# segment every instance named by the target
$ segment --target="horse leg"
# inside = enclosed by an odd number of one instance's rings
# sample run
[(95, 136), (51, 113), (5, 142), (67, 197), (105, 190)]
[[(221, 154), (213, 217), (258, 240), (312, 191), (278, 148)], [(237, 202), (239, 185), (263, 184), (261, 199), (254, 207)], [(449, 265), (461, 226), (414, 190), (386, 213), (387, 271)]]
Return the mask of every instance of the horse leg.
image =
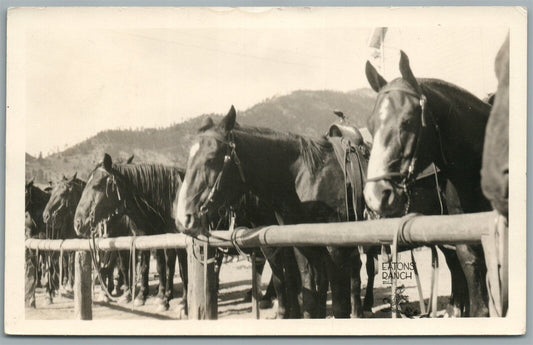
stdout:
[[(331, 290), (333, 314), (335, 318), (349, 318), (351, 310), (351, 282), (352, 264), (350, 258), (354, 249), (351, 248), (327, 247), (329, 254), (325, 259), (327, 264), (327, 271)], [(357, 298), (359, 299), (359, 312), (363, 312), (361, 310), (360, 294)], [(360, 289), (360, 279), (359, 281), (359, 291)]]
[(368, 280), (367, 278), (367, 283), (363, 308), (364, 311), (371, 311), (374, 304), (373, 291), (375, 278), (376, 268), (378, 264), (378, 256), (377, 258), (378, 253), (376, 249), (370, 248), (367, 254), (366, 269)]
[(469, 309), (465, 316), (474, 317), (485, 317), (489, 316), (488, 305), (488, 297), (485, 278), (486, 278), (486, 267), (484, 262), (484, 258), (481, 245), (457, 245), (457, 254), (467, 281), (469, 297)]
[(121, 296), (118, 301), (119, 304), (128, 303), (130, 302), (132, 297), (131, 294), (131, 280), (130, 276), (131, 268), (131, 264), (129, 260), (129, 251), (120, 251), (118, 255), (119, 255), (119, 259), (118, 266), (120, 273), (123, 279), (123, 284), (121, 287), (123, 291)]
[(157, 249), (155, 254), (156, 256), (157, 272), (159, 276), (159, 280), (158, 291), (156, 298), (158, 299), (157, 304), (164, 305), (165, 294), (165, 290), (167, 281), (166, 268), (166, 257), (165, 250)]
[(449, 303), (449, 317), (460, 317), (464, 315), (465, 308), (469, 299), (468, 294), (468, 288), (465, 275), (464, 274), (455, 249), (449, 249), (443, 246), (439, 246), (439, 247), (443, 253), (450, 271), (451, 279), (451, 295)]
[[(287, 295), (285, 285), (283, 279), (284, 270), (283, 269), (283, 259), (281, 251), (286, 248), (277, 249), (269, 247), (263, 247), (261, 249), (271, 268), (272, 272), (272, 277), (271, 282), (275, 291), (276, 296), (277, 294), (278, 304), (276, 318), (284, 319), (288, 318), (289, 314), (287, 311)], [(270, 282), (269, 285), (270, 288)]]
[(323, 256), (322, 248), (315, 248), (311, 247), (299, 248), (294, 247), (294, 253), (300, 274), (301, 280), (301, 287), (302, 309), (304, 318), (316, 318), (325, 317), (326, 301), (324, 294), (327, 298), (327, 280), (325, 276), (325, 266), (323, 260)]
[(25, 251), (25, 307), (29, 307), (36, 308), (35, 299), (36, 277), (36, 272), (37, 266), (35, 261), (33, 252), (26, 248)]
[(181, 278), (183, 290), (182, 294), (182, 298), (179, 304), (177, 309), (179, 318), (184, 319), (188, 314), (188, 304), (187, 300), (188, 288), (188, 274), (187, 257), (187, 253), (185, 249), (177, 249), (176, 253), (178, 261), (180, 278)]
[[(135, 298), (134, 302), (134, 306), (142, 306), (144, 305), (149, 292), (149, 284), (148, 280), (150, 259), (150, 251), (142, 251), (140, 254), (140, 262), (139, 273), (141, 277), (141, 282), (139, 292)], [(132, 281), (132, 286), (137, 283), (134, 281)]]
[(69, 292), (73, 292), (74, 286), (74, 281), (75, 271), (74, 267), (75, 263), (75, 252), (70, 252), (72, 253), (68, 253), (68, 266), (67, 264), (68, 270), (68, 282), (66, 286), (66, 291)]
[(360, 254), (358, 248), (354, 248), (352, 255), (354, 260), (349, 260), (352, 262), (351, 277), (351, 318), (363, 318), (363, 309), (361, 301), (361, 281), (360, 272), (362, 265)]
[(165, 275), (165, 279), (164, 294), (162, 302), (159, 307), (159, 311), (165, 311), (169, 309), (169, 302), (173, 297), (173, 280), (175, 271), (176, 253), (176, 249), (167, 249), (163, 251), (165, 259), (165, 265), (163, 268), (163, 274)]

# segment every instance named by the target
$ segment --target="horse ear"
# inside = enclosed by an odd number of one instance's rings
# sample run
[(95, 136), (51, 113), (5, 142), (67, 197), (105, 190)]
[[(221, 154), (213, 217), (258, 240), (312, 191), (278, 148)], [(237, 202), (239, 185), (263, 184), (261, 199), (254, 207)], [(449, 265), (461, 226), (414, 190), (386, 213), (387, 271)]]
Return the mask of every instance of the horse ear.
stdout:
[(227, 132), (232, 130), (235, 126), (236, 120), (236, 112), (234, 106), (232, 105), (228, 113), (222, 120), (219, 125), (219, 126)]
[(34, 177), (33, 177), (29, 180), (31, 181), (28, 181), (26, 185), (29, 187), (33, 186), (34, 182)]
[(134, 158), (134, 154), (133, 154), (127, 159), (126, 164), (131, 164)]
[(112, 167), (112, 160), (110, 155), (106, 153), (105, 153), (103, 161), (103, 166), (106, 171), (111, 171)]
[(71, 181), (75, 181), (77, 177), (77, 172), (75, 172), (71, 179)]
[(204, 118), (199, 129), (198, 128), (198, 132), (203, 132), (213, 127), (214, 125), (214, 123), (211, 117), (208, 117)]
[(367, 61), (365, 71), (367, 79), (368, 80), (370, 85), (375, 92), (379, 92), (381, 88), (387, 84), (387, 81), (383, 78), (369, 61)]
[(400, 61), (399, 66), (401, 75), (403, 79), (407, 81), (414, 87), (418, 90), (419, 90), (419, 86), (413, 73), (410, 67), (409, 60), (405, 52), (401, 51), (400, 52)]

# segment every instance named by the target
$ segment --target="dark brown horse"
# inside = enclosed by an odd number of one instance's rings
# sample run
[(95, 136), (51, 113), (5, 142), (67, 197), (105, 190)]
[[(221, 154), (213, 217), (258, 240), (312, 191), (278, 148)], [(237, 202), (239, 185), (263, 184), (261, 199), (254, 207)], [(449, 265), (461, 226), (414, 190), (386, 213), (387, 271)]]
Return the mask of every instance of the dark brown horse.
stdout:
[[(77, 237), (73, 227), (73, 220), (74, 212), (85, 184), (82, 180), (77, 179), (76, 174), (70, 180), (65, 177), (54, 185), (51, 191), (50, 198), (43, 212), (43, 220), (47, 228), (47, 232), (55, 235), (51, 238), (60, 239), (71, 239)], [(60, 264), (63, 267), (64, 279), (60, 282), (67, 291), (72, 291), (74, 280), (74, 253), (67, 253)]]
[[(254, 250), (258, 256), (262, 254), (272, 269), (272, 283), (278, 302), (276, 317), (280, 319), (299, 318), (301, 314), (297, 298), (297, 294), (299, 283), (297, 278), (298, 272), (292, 248), (279, 247), (281, 248), (263, 247), (259, 250), (255, 248), (251, 249), (243, 249), (242, 251), (248, 255)], [(278, 221), (274, 213), (270, 207), (250, 192), (243, 194), (240, 200), (234, 203), (223, 206), (216, 210), (211, 208), (206, 216), (208, 220), (209, 229), (216, 230), (228, 230), (233, 222), (235, 227), (245, 227), (254, 228), (260, 226), (277, 225)], [(236, 255), (241, 253), (234, 249), (229, 249), (227, 255)], [(177, 210), (179, 199), (177, 195), (174, 205), (174, 209)], [(268, 296), (263, 296), (264, 300), (260, 300), (266, 303), (270, 302)], [(218, 268), (220, 270), (221, 260), (218, 260)]]
[[(33, 179), (25, 184), (25, 238), (45, 238), (46, 231), (44, 223), (42, 219), (42, 213), (50, 196), (49, 191), (44, 191), (34, 185)], [(29, 307), (35, 307), (35, 288), (40, 285), (41, 275), (43, 271), (40, 264), (45, 262), (45, 255), (41, 254), (37, 258), (30, 249), (25, 249), (25, 304)], [(51, 304), (53, 291), (51, 281), (46, 285), (47, 293), (47, 302)]]
[[(429, 164), (435, 163), (457, 190), (461, 209), (466, 213), (490, 210), (490, 205), (481, 192), (480, 173), (485, 127), (491, 107), (466, 91), (444, 81), (433, 79), (416, 79), (411, 70), (407, 56), (402, 51), (400, 62), (400, 70), (402, 77), (387, 83), (368, 61), (366, 68), (366, 74), (372, 88), (379, 93), (372, 116), (369, 119), (369, 127), (374, 133), (374, 141), (368, 168), (368, 178), (364, 193), (367, 204), (374, 211), (385, 216), (400, 216), (409, 211), (410, 198), (409, 191), (415, 177)], [(468, 314), (472, 316), (484, 316), (488, 314), (485, 280), (486, 270), (481, 246), (457, 245), (457, 253), (467, 279), (470, 302)]]
[[(126, 215), (135, 225), (134, 235), (150, 235), (176, 232), (172, 215), (172, 206), (176, 193), (182, 181), (183, 171), (177, 168), (151, 164), (113, 164), (111, 157), (105, 153), (103, 161), (92, 171), (77, 208), (74, 221), (75, 229), (78, 236), (89, 237), (97, 224), (118, 215)], [(157, 268), (159, 275), (159, 289), (160, 309), (169, 309), (169, 300), (173, 298), (173, 280), (177, 253), (180, 266), (180, 273), (184, 286), (182, 302), (186, 307), (187, 280), (186, 265), (186, 253), (185, 250), (156, 250)], [(143, 305), (148, 294), (149, 251), (143, 251), (141, 265), (141, 288), (135, 299), (135, 305)]]
[[(416, 179), (411, 188), (411, 197), (410, 212), (418, 213), (426, 215), (451, 214), (462, 213), (456, 193), (444, 175), (433, 166), (428, 166)], [(463, 273), (454, 249), (446, 246), (440, 246), (448, 265), (451, 274), (452, 288), (449, 311), (451, 316), (461, 316), (464, 312), (467, 303), (464, 293), (466, 289), (466, 279)], [(364, 311), (370, 311), (373, 306), (373, 291), (375, 270), (378, 263), (377, 257), (382, 248), (377, 246), (366, 248), (367, 259), (366, 266), (368, 279), (363, 307)], [(364, 142), (362, 135), (356, 127), (349, 125), (344, 118), (342, 123), (332, 125), (328, 132), (328, 136), (341, 137), (355, 144)], [(412, 247), (399, 247), (400, 250), (414, 249)], [(368, 141), (365, 145), (370, 150), (372, 145)]]
[[(44, 191), (38, 187), (34, 185), (33, 180), (25, 184), (25, 201), (26, 223), (25, 230), (27, 238), (53, 238), (54, 233), (49, 233), (45, 223), (43, 221), (43, 213), (50, 196), (50, 189)], [(46, 295), (45, 302), (49, 304), (53, 302), (53, 296), (59, 287), (59, 283), (58, 279), (59, 275), (59, 253), (43, 252), (34, 261), (36, 272), (36, 280), (35, 285), (39, 286), (43, 274), (46, 278)]]
[(498, 87), (494, 100), (494, 104), (487, 124), (483, 156), (483, 163), (481, 173), (481, 183), (484, 195), (488, 198), (497, 213), (496, 220), (492, 225), (489, 235), (484, 238), (483, 245), (487, 260), (489, 300), (490, 316), (506, 316), (508, 305), (508, 220), (509, 212), (508, 208), (509, 188), (509, 57), (509, 34), (496, 56), (495, 70), (498, 81)]
[[(53, 231), (58, 239), (67, 239), (76, 238), (77, 236), (74, 230), (74, 215), (86, 183), (75, 174), (70, 178), (64, 177), (55, 184), (52, 189), (50, 198), (43, 213), (43, 219), (46, 224), (48, 229), (54, 229)], [(102, 288), (107, 287), (109, 293), (113, 292), (114, 284), (113, 271), (117, 262), (122, 280), (126, 280), (126, 294), (121, 298), (124, 302), (129, 300), (128, 294), (129, 290), (128, 267), (129, 269), (127, 252), (110, 252), (102, 256), (106, 259), (101, 261), (100, 275), (104, 281), (100, 282)], [(122, 217), (113, 217), (108, 223), (108, 233), (117, 236), (128, 236), (130, 232), (130, 228), (128, 222)], [(66, 286), (67, 291), (72, 291), (72, 287), (74, 282), (74, 253), (70, 253), (64, 257), (63, 263), (63, 271), (68, 282)], [(107, 300), (107, 295), (101, 295), (102, 300)], [(116, 294), (118, 294), (118, 285)]]
[(506, 217), (508, 216), (508, 203), (509, 183), (508, 179), (509, 171), (509, 35), (499, 51), (496, 58), (495, 67), (496, 74), (498, 81), (498, 88), (494, 98), (494, 103), (487, 124), (483, 154), (483, 163), (481, 173), (481, 184), (485, 195), (491, 202), (493, 208)]
[[(343, 171), (335, 156), (332, 144), (326, 138), (310, 139), (294, 134), (278, 132), (263, 128), (242, 128), (236, 124), (236, 113), (233, 106), (226, 117), (217, 125), (205, 128), (198, 136), (196, 143), (191, 147), (185, 179), (180, 191), (176, 219), (184, 232), (194, 235), (203, 230), (200, 221), (208, 209), (216, 209), (227, 202), (232, 202), (250, 190), (275, 212), (279, 222), (285, 224), (339, 222), (348, 219), (345, 204), (346, 199), (345, 188), (339, 181), (344, 181)], [(350, 277), (356, 277), (360, 287), (359, 271), (361, 263), (358, 251), (353, 248), (307, 247), (294, 249), (294, 253), (300, 272), (302, 307), (303, 316), (307, 318), (325, 317), (328, 282), (332, 292), (332, 307), (334, 316), (338, 318), (351, 317)], [(356, 296), (354, 305), (356, 310), (354, 316), (362, 315), (360, 296)]]

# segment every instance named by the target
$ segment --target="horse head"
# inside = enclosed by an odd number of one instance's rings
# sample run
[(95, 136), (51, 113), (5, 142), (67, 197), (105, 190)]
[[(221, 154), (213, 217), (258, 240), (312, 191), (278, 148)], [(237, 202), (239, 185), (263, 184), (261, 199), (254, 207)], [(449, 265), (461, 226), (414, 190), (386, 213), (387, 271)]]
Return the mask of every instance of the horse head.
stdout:
[[(43, 212), (43, 221), (53, 227), (59, 229), (66, 231), (72, 230), (72, 223), (75, 211), (85, 184), (86, 183), (77, 178), (77, 172), (70, 178), (64, 177), (53, 186), (49, 200)], [(61, 238), (64, 238), (70, 234), (63, 233)]]
[(113, 165), (111, 156), (105, 153), (102, 163), (98, 164), (90, 174), (86, 185), (82, 193), (74, 215), (74, 228), (78, 236), (83, 237), (87, 237), (96, 231), (98, 225), (105, 225), (115, 216), (121, 214), (124, 210), (123, 187), (120, 175), (116, 171)]
[(204, 230), (201, 222), (225, 207), (238, 199), (244, 191), (244, 179), (241, 166), (235, 150), (235, 144), (232, 130), (237, 127), (235, 108), (232, 106), (228, 113), (218, 124), (214, 124), (212, 120), (208, 118), (200, 127), (196, 138), (190, 149), (186, 172), (184, 181), (174, 202), (175, 220), (178, 230), (190, 234), (197, 234)]
[(426, 105), (426, 98), (410, 67), (407, 55), (402, 50), (399, 67), (402, 76), (388, 83), (368, 61), (366, 65), (366, 75), (371, 86), (378, 94), (373, 112), (369, 119), (368, 127), (374, 137), (368, 168), (367, 181), (364, 191), (365, 199), (369, 207), (374, 211), (384, 216), (398, 216), (405, 212), (409, 202), (408, 187), (414, 180), (417, 174), (431, 162), (432, 152), (432, 145), (420, 145), (421, 142), (426, 142), (431, 139), (432, 118)]

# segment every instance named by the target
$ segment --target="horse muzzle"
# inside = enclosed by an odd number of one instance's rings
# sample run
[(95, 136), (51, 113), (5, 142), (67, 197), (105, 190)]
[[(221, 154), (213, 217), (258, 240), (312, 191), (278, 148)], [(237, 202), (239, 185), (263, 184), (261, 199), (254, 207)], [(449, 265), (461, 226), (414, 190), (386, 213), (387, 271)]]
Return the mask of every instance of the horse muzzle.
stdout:
[(373, 211), (381, 216), (386, 217), (400, 216), (404, 213), (407, 201), (407, 196), (404, 190), (396, 187), (387, 180), (380, 180), (376, 181), (371, 181), (366, 183), (364, 190), (364, 195), (367, 206)]

